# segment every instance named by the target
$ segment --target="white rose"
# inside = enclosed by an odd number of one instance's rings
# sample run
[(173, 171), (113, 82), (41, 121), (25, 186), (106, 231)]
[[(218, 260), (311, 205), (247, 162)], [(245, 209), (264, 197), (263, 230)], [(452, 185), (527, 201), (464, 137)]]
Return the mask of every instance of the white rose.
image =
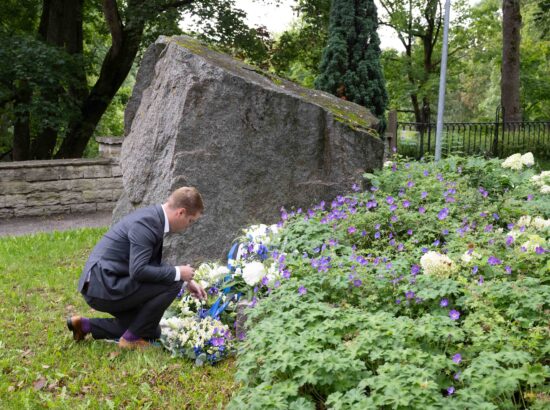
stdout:
[(260, 262), (255, 261), (245, 265), (242, 271), (242, 276), (245, 282), (249, 286), (253, 286), (257, 284), (265, 274), (265, 269), (264, 265)]
[(534, 165), (534, 163), (535, 163), (533, 154), (530, 152), (527, 153), (521, 156), (521, 160), (522, 164), (528, 167), (530, 167)]

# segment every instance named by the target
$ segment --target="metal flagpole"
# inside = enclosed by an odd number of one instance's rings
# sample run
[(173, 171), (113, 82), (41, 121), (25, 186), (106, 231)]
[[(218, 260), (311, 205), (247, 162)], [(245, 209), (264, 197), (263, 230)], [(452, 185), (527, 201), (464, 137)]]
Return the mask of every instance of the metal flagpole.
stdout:
[(448, 56), (448, 32), (449, 26), (450, 4), (450, 0), (446, 0), (445, 7), (444, 29), (443, 38), (442, 56), (441, 61), (440, 74), (439, 95), (437, 117), (436, 137), (435, 156), (435, 160), (438, 161), (441, 159), (442, 143), (442, 137), (443, 119), (445, 98), (446, 84), (447, 54)]

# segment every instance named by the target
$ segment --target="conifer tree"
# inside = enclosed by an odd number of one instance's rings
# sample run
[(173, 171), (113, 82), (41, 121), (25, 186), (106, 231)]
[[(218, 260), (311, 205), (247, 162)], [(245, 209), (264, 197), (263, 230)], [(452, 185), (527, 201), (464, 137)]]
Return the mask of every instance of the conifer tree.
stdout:
[(333, 0), (331, 6), (328, 43), (324, 50), (320, 68), (320, 74), (317, 78), (315, 84), (316, 88), (333, 94), (339, 97), (356, 103), (366, 107), (385, 124), (383, 117), (387, 106), (388, 100), (383, 73), (380, 62), (380, 42), (377, 32), (378, 23), (376, 7), (373, 0)]

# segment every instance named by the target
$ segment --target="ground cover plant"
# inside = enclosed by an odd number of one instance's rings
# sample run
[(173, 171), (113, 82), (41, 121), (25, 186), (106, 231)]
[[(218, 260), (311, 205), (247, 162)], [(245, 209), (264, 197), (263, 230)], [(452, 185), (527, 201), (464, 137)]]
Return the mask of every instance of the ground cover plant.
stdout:
[(73, 231), (0, 238), (0, 409), (70, 408), (74, 409), (85, 408), (103, 409), (116, 408), (167, 408), (215, 409), (224, 407), (235, 388), (233, 358), (214, 366), (198, 368), (188, 361), (173, 359), (160, 347), (141, 352), (121, 352), (115, 344), (98, 341), (75, 343), (65, 326), (65, 316), (76, 313), (93, 316), (104, 316), (89, 309), (75, 288), (83, 265), (95, 243), (99, 240), (105, 229), (84, 229)]
[(547, 408), (550, 404), (550, 339), (549, 335), (550, 267), (549, 251), (550, 207), (546, 178), (534, 164), (531, 154), (513, 156), (507, 160), (451, 157), (439, 162), (407, 162), (397, 157), (379, 172), (367, 175), (367, 189), (336, 198), (332, 203), (322, 203), (309, 210), (282, 211), (282, 229), (270, 258), (276, 261), (287, 279), (276, 286), (267, 279), (258, 286), (258, 292), (271, 293), (249, 309), (246, 340), (239, 349), (237, 379), (244, 386), (231, 400), (228, 409), (329, 409), (404, 408), (488, 409)]

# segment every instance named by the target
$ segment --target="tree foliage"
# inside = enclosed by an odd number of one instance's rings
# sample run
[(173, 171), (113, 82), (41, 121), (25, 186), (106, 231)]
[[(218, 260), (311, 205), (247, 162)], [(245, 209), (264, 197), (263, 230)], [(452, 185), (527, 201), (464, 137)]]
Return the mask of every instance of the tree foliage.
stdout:
[(329, 92), (337, 96), (367, 107), (374, 115), (382, 119), (387, 105), (387, 97), (382, 70), (380, 64), (380, 42), (377, 32), (378, 25), (376, 7), (373, 0), (356, 1), (344, 0), (334, 0), (331, 9), (328, 42), (323, 54), (320, 70), (320, 74), (315, 83), (316, 88)]

